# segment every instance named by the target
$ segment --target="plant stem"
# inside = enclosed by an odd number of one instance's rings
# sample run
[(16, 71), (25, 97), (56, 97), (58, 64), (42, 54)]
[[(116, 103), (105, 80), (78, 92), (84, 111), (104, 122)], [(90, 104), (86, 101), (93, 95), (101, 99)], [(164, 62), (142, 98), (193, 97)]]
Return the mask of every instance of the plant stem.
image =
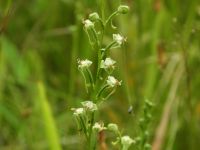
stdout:
[(92, 86), (92, 91), (94, 88), (94, 82), (93, 77), (91, 71), (87, 68), (86, 70), (88, 74), (91, 86)]
[(106, 20), (105, 25), (106, 27), (107, 23), (109, 23), (112, 19), (112, 18), (118, 14), (118, 11), (115, 11), (114, 13), (110, 15), (108, 19)]
[(109, 84), (108, 86), (107, 84), (103, 86), (97, 95), (96, 97), (97, 101), (98, 99), (106, 88), (108, 88)]

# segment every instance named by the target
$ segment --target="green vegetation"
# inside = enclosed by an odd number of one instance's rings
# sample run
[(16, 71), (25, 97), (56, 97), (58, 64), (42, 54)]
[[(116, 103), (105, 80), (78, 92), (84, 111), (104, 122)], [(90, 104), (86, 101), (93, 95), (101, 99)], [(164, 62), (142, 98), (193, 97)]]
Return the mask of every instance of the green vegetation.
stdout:
[[(128, 14), (115, 16), (103, 32), (104, 36), (100, 47), (106, 47), (112, 40), (112, 34), (124, 35), (128, 39), (120, 48), (112, 49), (107, 56), (116, 61), (116, 67), (112, 74), (123, 83), (105, 102), (101, 104), (95, 117), (96, 121), (102, 121), (107, 128), (115, 133), (105, 131), (92, 137), (100, 150), (117, 149), (115, 135), (128, 135), (133, 139), (129, 148), (131, 150), (145, 149), (162, 150), (198, 150), (200, 138), (200, 68), (200, 0), (70, 0), (36, 0), (32, 1), (20, 0), (0, 0), (0, 132), (0, 150), (41, 150), (45, 149), (60, 150), (77, 150), (88, 149), (84, 133), (79, 131), (71, 109), (82, 106), (81, 102), (88, 100), (95, 96), (91, 94), (92, 87), (97, 78), (85, 78), (90, 85), (85, 84), (77, 63), (77, 59), (83, 60), (88, 59), (93, 62), (90, 68), (90, 72), (98, 74), (100, 61), (96, 48), (95, 37), (89, 40), (84, 30), (83, 20), (90, 18), (94, 19), (97, 15), (89, 16), (92, 12), (97, 12), (104, 22), (116, 10), (121, 3), (130, 7)], [(107, 93), (99, 93), (100, 97)], [(125, 137), (121, 142), (129, 139)], [(100, 29), (101, 24), (97, 24)]]

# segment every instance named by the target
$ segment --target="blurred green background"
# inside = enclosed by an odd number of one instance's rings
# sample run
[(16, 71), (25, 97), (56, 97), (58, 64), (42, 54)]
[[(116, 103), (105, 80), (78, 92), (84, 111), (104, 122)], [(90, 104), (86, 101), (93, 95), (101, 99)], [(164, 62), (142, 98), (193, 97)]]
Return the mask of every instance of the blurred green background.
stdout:
[[(78, 133), (70, 108), (80, 106), (80, 102), (87, 99), (82, 78), (77, 69), (77, 58), (95, 60), (96, 55), (90, 46), (82, 25), (82, 19), (87, 18), (89, 13), (95, 11), (100, 12), (100, 0), (0, 0), (0, 150), (38, 150), (48, 149), (57, 150), (61, 149), (72, 150), (84, 149), (84, 141)], [(138, 120), (141, 116), (145, 97), (155, 103), (152, 115), (152, 121), (149, 127), (150, 141), (153, 145), (153, 150), (158, 144), (162, 150), (199, 150), (200, 132), (200, 37), (200, 0), (105, 0), (105, 13), (107, 17), (121, 4), (127, 4), (130, 8), (130, 14), (114, 18), (114, 25), (118, 27), (121, 34), (127, 36), (127, 42), (122, 49), (112, 50), (111, 56), (117, 61), (118, 68), (114, 75), (123, 80), (123, 86), (119, 88), (112, 98), (103, 105), (98, 116), (98, 120), (103, 120), (105, 124), (112, 122), (119, 124), (120, 128), (134, 138), (139, 134)], [(109, 29), (106, 33), (106, 41), (110, 40), (115, 30)], [(133, 114), (128, 114), (127, 109), (133, 105)], [(106, 141), (109, 146), (112, 139)]]

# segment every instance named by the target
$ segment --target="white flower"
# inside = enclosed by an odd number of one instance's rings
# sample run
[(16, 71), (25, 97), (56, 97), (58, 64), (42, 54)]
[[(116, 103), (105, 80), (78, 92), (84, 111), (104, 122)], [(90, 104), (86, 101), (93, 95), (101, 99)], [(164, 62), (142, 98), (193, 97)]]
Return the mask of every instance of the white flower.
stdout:
[(93, 130), (95, 130), (99, 132), (106, 129), (106, 126), (105, 128), (103, 123), (101, 123), (101, 124), (97, 122), (93, 125)]
[(87, 19), (83, 21), (83, 23), (86, 29), (90, 29), (94, 27), (94, 23), (88, 19)]
[(78, 67), (81, 68), (81, 69), (90, 67), (92, 63), (93, 62), (87, 59), (83, 60), (78, 60)]
[(73, 114), (76, 116), (78, 116), (84, 113), (84, 109), (82, 108), (75, 108), (77, 109), (73, 108), (71, 109), (75, 112)]
[(133, 142), (134, 143), (136, 142), (128, 136), (123, 136), (121, 139), (121, 144), (123, 145), (123, 149), (127, 150)]
[(109, 68), (113, 68), (113, 70), (115, 66), (113, 65), (117, 62), (115, 61), (110, 58), (106, 58), (106, 59), (101, 61), (101, 68), (105, 68), (105, 69)]
[(86, 110), (92, 111), (96, 111), (97, 109), (97, 105), (95, 104), (91, 101), (85, 101), (81, 103)]
[(113, 34), (113, 39), (116, 43), (120, 45), (125, 41), (127, 40), (122, 36), (119, 34)]
[(119, 85), (120, 86), (121, 85), (121, 81), (119, 81), (112, 76), (108, 76), (107, 83), (110, 87), (114, 87)]

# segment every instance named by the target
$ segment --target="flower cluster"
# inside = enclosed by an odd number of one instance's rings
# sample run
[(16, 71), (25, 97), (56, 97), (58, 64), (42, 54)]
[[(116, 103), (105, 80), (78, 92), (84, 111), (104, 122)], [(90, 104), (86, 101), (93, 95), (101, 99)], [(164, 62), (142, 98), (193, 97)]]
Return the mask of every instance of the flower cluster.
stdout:
[(73, 112), (81, 132), (82, 130), (84, 134), (88, 143), (88, 149), (94, 149), (97, 142), (93, 142), (92, 138), (100, 132), (106, 130), (114, 132), (117, 137), (116, 143), (120, 143), (123, 150), (127, 150), (134, 141), (128, 136), (121, 136), (121, 132), (119, 130), (117, 125), (112, 123), (105, 127), (103, 122), (95, 122), (95, 114), (98, 109), (98, 105), (96, 104), (101, 104), (102, 100), (107, 100), (111, 95), (115, 93), (117, 87), (121, 86), (122, 81), (117, 80), (112, 74), (115, 69), (116, 61), (112, 59), (108, 56), (110, 50), (115, 48), (119, 48), (126, 42), (126, 38), (120, 34), (117, 33), (113, 34), (110, 42), (111, 43), (104, 47), (103, 40), (105, 28), (109, 25), (115, 28), (112, 24), (112, 19), (116, 16), (121, 14), (125, 14), (129, 11), (129, 7), (124, 5), (120, 5), (116, 11), (114, 12), (105, 20), (102, 19), (97, 12), (90, 13), (87, 19), (83, 20), (84, 29), (89, 39), (90, 44), (95, 51), (97, 51), (97, 62), (94, 62), (95, 73), (92, 71), (90, 66), (94, 63), (88, 59), (82, 60), (78, 60), (78, 68), (82, 75), (84, 79), (85, 83), (86, 91), (88, 95), (94, 101), (85, 101), (81, 102), (82, 107), (78, 108), (72, 108)]

